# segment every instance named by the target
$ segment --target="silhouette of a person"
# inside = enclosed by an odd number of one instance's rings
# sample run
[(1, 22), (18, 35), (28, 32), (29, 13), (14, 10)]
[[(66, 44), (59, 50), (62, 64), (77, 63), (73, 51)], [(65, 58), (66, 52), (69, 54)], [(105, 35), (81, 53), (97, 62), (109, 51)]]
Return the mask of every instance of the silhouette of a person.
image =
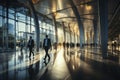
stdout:
[(48, 53), (49, 48), (50, 50), (51, 45), (51, 41), (48, 37), (48, 35), (46, 35), (46, 37), (43, 42), (43, 47), (46, 53), (45, 56), (44, 60), (46, 61), (47, 56), (49, 59), (48, 61), (50, 61), (50, 55)]
[(65, 50), (65, 40), (63, 43), (63, 47)]
[(29, 53), (29, 57), (31, 57), (31, 53), (32, 53), (34, 57), (33, 47), (34, 49), (34, 39), (33, 41), (32, 36), (30, 36), (30, 38), (28, 42)]
[(20, 45), (20, 49), (21, 53), (22, 53), (24, 45), (23, 39), (22, 41), (21, 39)]

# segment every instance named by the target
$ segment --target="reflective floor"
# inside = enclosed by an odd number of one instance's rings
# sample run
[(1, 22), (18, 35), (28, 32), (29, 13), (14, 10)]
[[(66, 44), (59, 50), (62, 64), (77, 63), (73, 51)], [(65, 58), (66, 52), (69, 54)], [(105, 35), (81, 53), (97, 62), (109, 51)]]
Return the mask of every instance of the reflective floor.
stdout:
[[(28, 51), (23, 50), (22, 54), (20, 51), (5, 53), (0, 53), (0, 80), (120, 80), (120, 59), (118, 54), (118, 61), (111, 60), (111, 58), (107, 59), (102, 59), (102, 56), (100, 51), (99, 48), (86, 48), (79, 50), (81, 49), (76, 48), (66, 49), (68, 48), (63, 49), (62, 47), (59, 47), (57, 51), (55, 50), (49, 51), (51, 58), (49, 63), (45, 63), (43, 57), (44, 59), (45, 52), (44, 54), (44, 50), (41, 49), (39, 53), (35, 53), (35, 56), (30, 58), (29, 59), (29, 55)], [(47, 60), (46, 62), (48, 62)]]

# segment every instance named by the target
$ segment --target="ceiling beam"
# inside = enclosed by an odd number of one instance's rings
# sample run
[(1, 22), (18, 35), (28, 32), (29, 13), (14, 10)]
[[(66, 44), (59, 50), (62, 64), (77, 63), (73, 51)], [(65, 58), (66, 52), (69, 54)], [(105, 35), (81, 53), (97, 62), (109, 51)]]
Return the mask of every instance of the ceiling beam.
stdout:
[[(77, 18), (75, 17), (59, 17), (61, 18), (57, 18), (56, 20), (68, 18)], [(81, 21), (83, 19), (89, 20), (93, 20), (93, 19), (81, 17)]]
[[(81, 5), (91, 4), (92, 3), (96, 2), (96, 0), (92, 0), (94, 1), (83, 2), (85, 3), (81, 3), (78, 5), (74, 5), (77, 7)], [(69, 9), (73, 8), (71, 7), (67, 7), (69, 8), (66, 8), (59, 10), (56, 11), (48, 14), (46, 15), (52, 15), (50, 14), (56, 13)]]

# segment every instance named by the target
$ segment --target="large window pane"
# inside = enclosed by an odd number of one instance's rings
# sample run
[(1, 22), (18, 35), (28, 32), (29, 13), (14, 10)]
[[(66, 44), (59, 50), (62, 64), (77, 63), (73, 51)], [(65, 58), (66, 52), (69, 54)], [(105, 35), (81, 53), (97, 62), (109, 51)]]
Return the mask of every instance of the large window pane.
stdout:
[(8, 44), (9, 48), (14, 49), (15, 47), (15, 21), (10, 19), (9, 18), (8, 25)]
[(0, 15), (0, 27), (2, 27), (2, 17)]
[(14, 19), (15, 15), (15, 11), (9, 9), (9, 12), (8, 17)]

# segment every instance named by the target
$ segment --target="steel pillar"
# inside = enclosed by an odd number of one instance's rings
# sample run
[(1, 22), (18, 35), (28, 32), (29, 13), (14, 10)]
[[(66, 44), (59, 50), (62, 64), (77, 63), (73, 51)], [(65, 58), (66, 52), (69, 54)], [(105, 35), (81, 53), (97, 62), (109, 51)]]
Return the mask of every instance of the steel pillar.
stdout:
[(83, 22), (82, 24), (81, 18), (76, 6), (75, 5), (73, 1), (74, 0), (69, 0), (70, 4), (72, 7), (72, 9), (76, 17), (78, 23), (80, 35), (80, 48), (84, 48), (83, 47), (85, 40), (84, 31)]
[(107, 58), (107, 49), (108, 35), (108, 0), (99, 0), (99, 10), (100, 24), (100, 28), (101, 32), (100, 30), (101, 38), (101, 47), (103, 59)]

